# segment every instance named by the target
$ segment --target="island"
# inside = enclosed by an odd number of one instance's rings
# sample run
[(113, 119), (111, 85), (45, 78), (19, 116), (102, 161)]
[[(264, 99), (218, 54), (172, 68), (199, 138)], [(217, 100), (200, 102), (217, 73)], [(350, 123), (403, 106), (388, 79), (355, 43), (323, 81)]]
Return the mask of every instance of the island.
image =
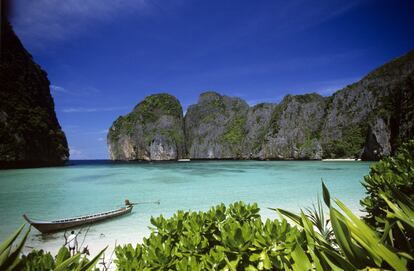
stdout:
[(188, 159), (254, 159), (261, 160), (294, 159), (298, 160), (349, 159), (376, 160), (394, 153), (400, 144), (414, 136), (414, 118), (413, 114), (414, 96), (414, 49), (405, 55), (391, 61), (376, 69), (359, 81), (335, 92), (332, 96), (324, 97), (316, 93), (300, 95), (288, 95), (279, 103), (261, 103), (250, 107), (242, 98), (225, 96), (213, 91), (204, 92), (200, 95), (197, 103), (189, 106), (184, 117), (181, 103), (170, 94), (155, 94), (147, 97), (135, 107), (131, 113), (119, 117), (110, 128), (107, 139), (111, 160), (141, 160), (150, 161)]

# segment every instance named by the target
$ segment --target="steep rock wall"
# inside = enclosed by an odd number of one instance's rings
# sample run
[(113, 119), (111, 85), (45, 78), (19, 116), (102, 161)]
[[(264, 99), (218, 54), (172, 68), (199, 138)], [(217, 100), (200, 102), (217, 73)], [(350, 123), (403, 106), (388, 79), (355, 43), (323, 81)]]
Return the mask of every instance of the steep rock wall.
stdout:
[(322, 149), (319, 140), (321, 128), (325, 113), (326, 103), (325, 98), (317, 94), (295, 95), (297, 96), (288, 95), (283, 100), (275, 109), (272, 114), (269, 127), (262, 146), (264, 159), (322, 159)]
[(189, 107), (185, 118), (185, 129), (187, 142), (187, 146), (189, 157), (197, 159), (231, 159), (242, 158), (243, 147), (242, 143), (245, 137), (245, 128), (249, 107), (246, 102), (241, 99), (221, 95), (215, 92), (205, 92), (199, 96), (198, 103)]
[(2, 16), (0, 68), (0, 166), (5, 168), (16, 167), (48, 166), (63, 164), (69, 157), (68, 145), (65, 135), (60, 126), (55, 114), (54, 103), (49, 87), (49, 83), (46, 72), (42, 70), (40, 66), (34, 62), (31, 55), (27, 52), (13, 31), (5, 16)]
[(328, 112), (321, 136), (325, 157), (358, 157), (362, 154), (362, 158), (371, 159), (391, 154), (401, 142), (414, 137), (414, 120), (413, 116), (414, 108), (414, 50), (407, 54), (388, 63), (375, 70), (359, 81), (345, 88), (334, 93), (328, 106)]
[(147, 97), (135, 107), (133, 111), (125, 116), (120, 116), (113, 124), (109, 130), (107, 139), (110, 157), (113, 160), (175, 160), (184, 157), (185, 151), (184, 126), (182, 108), (178, 100), (174, 97), (168, 94), (155, 94)]

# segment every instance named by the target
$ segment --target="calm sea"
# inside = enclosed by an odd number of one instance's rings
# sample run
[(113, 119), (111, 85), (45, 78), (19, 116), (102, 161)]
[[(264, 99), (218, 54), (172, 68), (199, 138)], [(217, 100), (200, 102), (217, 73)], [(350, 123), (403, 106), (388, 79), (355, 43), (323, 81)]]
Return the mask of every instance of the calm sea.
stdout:
[[(84, 245), (88, 244), (93, 252), (108, 244), (118, 243), (137, 242), (147, 235), (150, 217), (161, 215), (169, 216), (177, 210), (206, 210), (212, 206), (223, 202), (227, 204), (237, 201), (258, 202), (263, 218), (277, 218), (277, 215), (265, 207), (280, 207), (293, 211), (297, 211), (314, 203), (321, 192), (321, 179), (324, 180), (331, 192), (332, 197), (340, 199), (356, 212), (360, 210), (359, 201), (364, 195), (364, 190), (360, 182), (364, 175), (368, 175), (370, 163), (359, 162), (263, 161), (201, 161), (165, 163), (112, 163), (108, 161), (73, 161), (67, 167), (9, 170), (0, 171), (0, 242), (24, 222), (22, 214), (26, 213), (30, 218), (50, 220), (110, 210), (122, 205), (125, 199), (135, 202), (160, 201), (160, 205), (154, 204), (144, 204), (135, 206), (132, 214), (92, 226), (85, 238)], [(64, 241), (62, 233), (40, 235), (36, 229), (32, 229), (26, 249), (33, 247), (55, 251)]]

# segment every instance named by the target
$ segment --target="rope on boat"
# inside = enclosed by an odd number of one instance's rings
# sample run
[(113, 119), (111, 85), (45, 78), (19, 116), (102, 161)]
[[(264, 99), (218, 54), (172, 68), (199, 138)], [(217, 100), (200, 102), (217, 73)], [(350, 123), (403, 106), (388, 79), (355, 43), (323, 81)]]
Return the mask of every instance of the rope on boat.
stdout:
[(141, 202), (135, 203), (131, 203), (131, 205), (135, 205), (146, 204), (158, 204), (159, 205), (160, 204), (160, 200), (156, 201), (151, 202), (153, 201)]

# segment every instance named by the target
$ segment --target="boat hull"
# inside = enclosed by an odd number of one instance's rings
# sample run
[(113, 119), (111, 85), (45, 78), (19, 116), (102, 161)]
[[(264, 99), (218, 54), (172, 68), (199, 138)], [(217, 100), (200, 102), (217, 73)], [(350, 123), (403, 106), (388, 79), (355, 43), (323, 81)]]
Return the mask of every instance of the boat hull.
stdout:
[(133, 207), (132, 205), (117, 210), (105, 213), (102, 213), (94, 215), (84, 216), (76, 218), (54, 221), (40, 221), (32, 220), (25, 215), (23, 215), (26, 221), (30, 223), (34, 227), (42, 233), (48, 233), (60, 231), (81, 226), (95, 223), (99, 222), (120, 216), (130, 213)]

